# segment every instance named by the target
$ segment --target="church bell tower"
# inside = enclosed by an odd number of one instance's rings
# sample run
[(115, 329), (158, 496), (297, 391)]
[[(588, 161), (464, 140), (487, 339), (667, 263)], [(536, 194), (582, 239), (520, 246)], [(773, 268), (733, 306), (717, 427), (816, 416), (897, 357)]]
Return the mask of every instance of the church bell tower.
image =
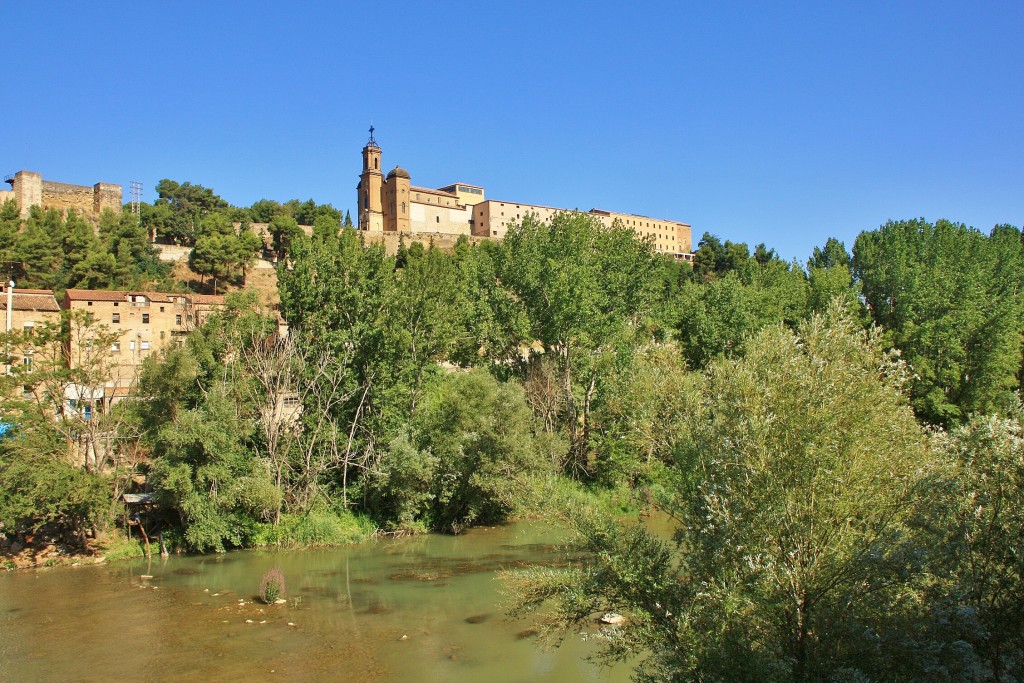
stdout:
[(370, 138), (362, 150), (362, 170), (357, 188), (358, 214), (358, 226), (360, 230), (372, 232), (382, 232), (384, 227), (383, 206), (383, 194), (384, 176), (380, 169), (381, 157), (381, 149), (377, 144), (374, 137), (374, 126), (369, 128)]

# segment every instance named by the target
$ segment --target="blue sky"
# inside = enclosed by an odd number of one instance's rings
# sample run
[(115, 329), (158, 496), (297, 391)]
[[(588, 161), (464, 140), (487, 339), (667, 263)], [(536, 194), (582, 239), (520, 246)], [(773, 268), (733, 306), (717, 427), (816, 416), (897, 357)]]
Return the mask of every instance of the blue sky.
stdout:
[(4, 3), (3, 132), (0, 136), (0, 171), (36, 170), (49, 179), (82, 184), (142, 181), (149, 202), (161, 177), (203, 184), (238, 206), (260, 199), (310, 198), (352, 210), (362, 148), (372, 121), (387, 169), (401, 163), (416, 185), (437, 187), (457, 181), (483, 185), (489, 197), (579, 209), (597, 207), (689, 222), (696, 242), (704, 231), (752, 245), (761, 242), (801, 262), (831, 235), (846, 241), (893, 218), (950, 218), (988, 231), (995, 223), (1024, 223), (1024, 2), (984, 2), (599, 3), (565, 2), (185, 2)]

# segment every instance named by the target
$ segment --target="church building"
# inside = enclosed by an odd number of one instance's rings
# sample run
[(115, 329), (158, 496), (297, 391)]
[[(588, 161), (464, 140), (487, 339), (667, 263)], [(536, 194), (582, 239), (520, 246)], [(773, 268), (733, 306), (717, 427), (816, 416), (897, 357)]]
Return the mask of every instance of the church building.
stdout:
[[(362, 170), (357, 188), (359, 229), (371, 234), (389, 234), (463, 236), (497, 239), (503, 238), (510, 224), (518, 223), (529, 214), (545, 222), (566, 209), (510, 201), (488, 200), (483, 187), (464, 183), (456, 183), (437, 189), (413, 186), (408, 171), (397, 165), (385, 175), (381, 168), (381, 150), (374, 138), (371, 126), (369, 140), (362, 151)], [(650, 218), (646, 216), (591, 209), (588, 213), (610, 228), (616, 222), (633, 230), (638, 236), (651, 238), (656, 252), (670, 254), (681, 260), (692, 260), (692, 238), (690, 225), (677, 221)]]

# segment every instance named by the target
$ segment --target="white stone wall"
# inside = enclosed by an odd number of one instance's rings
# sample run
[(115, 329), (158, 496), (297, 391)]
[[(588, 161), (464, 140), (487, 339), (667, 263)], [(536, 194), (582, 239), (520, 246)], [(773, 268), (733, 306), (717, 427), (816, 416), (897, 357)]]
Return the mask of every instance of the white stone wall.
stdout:
[(447, 206), (416, 202), (410, 203), (410, 233), (436, 233), (456, 235), (471, 235), (470, 229), (471, 207)]

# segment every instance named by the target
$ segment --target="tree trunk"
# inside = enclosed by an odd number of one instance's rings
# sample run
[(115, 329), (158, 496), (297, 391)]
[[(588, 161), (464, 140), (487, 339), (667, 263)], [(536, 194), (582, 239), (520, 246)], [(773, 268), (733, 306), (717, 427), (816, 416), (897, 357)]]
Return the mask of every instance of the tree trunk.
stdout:
[(803, 592), (797, 601), (796, 612), (796, 636), (794, 644), (794, 658), (793, 679), (798, 683), (804, 683), (808, 680), (807, 675), (808, 623), (808, 601), (806, 592)]

